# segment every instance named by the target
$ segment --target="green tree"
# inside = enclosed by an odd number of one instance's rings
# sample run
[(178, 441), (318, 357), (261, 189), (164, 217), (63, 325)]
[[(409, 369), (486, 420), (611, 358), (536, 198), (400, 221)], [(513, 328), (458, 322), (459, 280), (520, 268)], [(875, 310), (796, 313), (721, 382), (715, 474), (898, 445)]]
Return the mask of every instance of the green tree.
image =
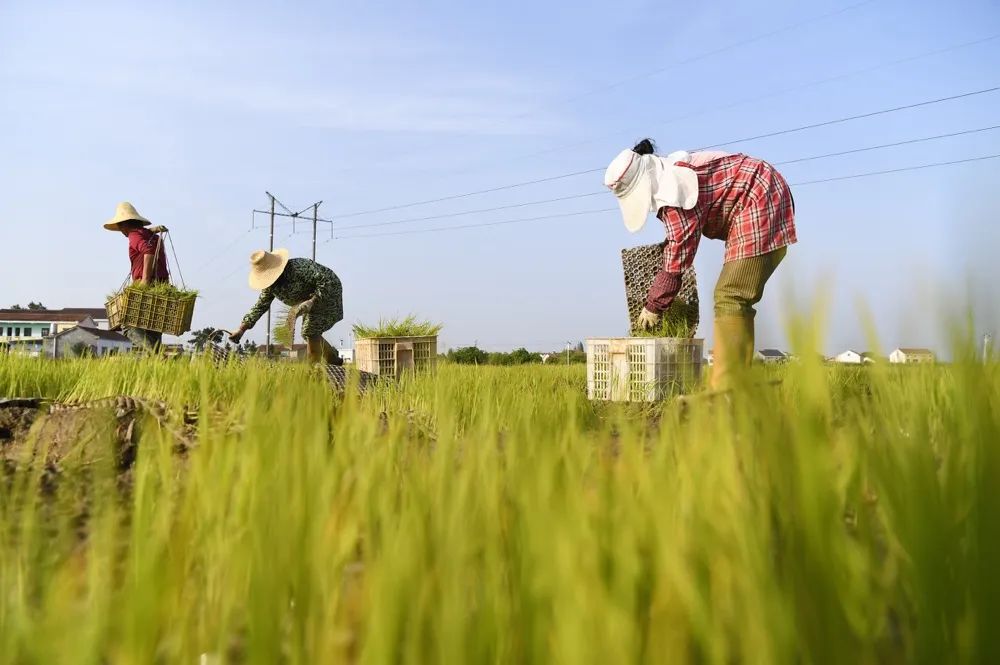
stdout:
[(540, 353), (530, 352), (523, 347), (517, 349), (510, 353), (511, 364), (519, 365), (526, 364), (541, 363), (542, 359)]
[(27, 309), (31, 311), (44, 311), (48, 309), (40, 302), (36, 302), (38, 303), (32, 301), (28, 303)]
[(18, 304), (13, 304), (10, 309), (13, 311), (23, 311), (26, 309), (25, 308)]
[(513, 364), (510, 354), (502, 352), (492, 352), (488, 354), (488, 364), (492, 365), (505, 366)]
[(448, 352), (447, 359), (458, 364), (486, 364), (489, 357), (487, 353), (475, 346), (471, 346), (458, 349), (453, 349)]
[(208, 343), (221, 343), (224, 332), (207, 327), (200, 330), (193, 332), (191, 338), (187, 341), (198, 351), (202, 351)]

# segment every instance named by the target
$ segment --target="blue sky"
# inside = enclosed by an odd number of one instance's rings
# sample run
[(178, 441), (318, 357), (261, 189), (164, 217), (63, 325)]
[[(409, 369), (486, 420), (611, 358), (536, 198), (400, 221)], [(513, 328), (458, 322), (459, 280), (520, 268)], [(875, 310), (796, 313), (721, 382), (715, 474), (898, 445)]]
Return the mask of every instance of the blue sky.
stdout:
[[(297, 210), (322, 199), (321, 215), (331, 217), (603, 166), (637, 138), (650, 134), (667, 152), (1000, 85), (1000, 39), (952, 48), (1000, 34), (1000, 7), (993, 1), (925, 2), (874, 0), (821, 19), (853, 2), (679, 3), (627, 0), (616, 3), (338, 3), (81, 3), (8, 0), (0, 5), (0, 180), (5, 190), (0, 215), (0, 306), (37, 299), (53, 306), (98, 306), (127, 274), (126, 240), (99, 227), (125, 199), (154, 221), (171, 227), (185, 280), (202, 292), (194, 325), (235, 326), (255, 297), (246, 285), (246, 256), (267, 243), (266, 229), (249, 230), (251, 208), (267, 206), (266, 189)], [(621, 335), (626, 325), (619, 249), (663, 238), (657, 222), (635, 236), (626, 233), (617, 213), (601, 213), (477, 229), (349, 239), (353, 235), (454, 226), (615, 207), (610, 194), (544, 205), (384, 227), (347, 228), (600, 191), (601, 173), (338, 221), (338, 239), (319, 245), (318, 257), (344, 280), (346, 319), (327, 336), (338, 346), (354, 321), (411, 312), (443, 322), (446, 346), (550, 349), (590, 336)], [(945, 345), (941, 317), (971, 305), (979, 330), (1000, 328), (997, 189), (1000, 159), (962, 165), (795, 188), (800, 239), (770, 284), (758, 316), (758, 346), (787, 346), (783, 322), (790, 312), (823, 302), (827, 352), (868, 347), (862, 311), (870, 311), (882, 345)], [(1000, 124), (1000, 92), (727, 147), (775, 162)], [(1000, 153), (1000, 130), (780, 167), (790, 183)], [(722, 242), (704, 241), (696, 263), (703, 306), (703, 335), (710, 338), (711, 292), (722, 261)], [(308, 257), (310, 234), (282, 223), (275, 243)]]

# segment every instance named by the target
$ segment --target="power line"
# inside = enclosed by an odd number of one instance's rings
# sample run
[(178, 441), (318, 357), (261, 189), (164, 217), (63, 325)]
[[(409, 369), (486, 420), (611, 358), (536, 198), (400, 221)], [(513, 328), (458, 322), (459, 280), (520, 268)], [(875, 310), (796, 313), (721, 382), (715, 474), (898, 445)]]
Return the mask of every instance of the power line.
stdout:
[(774, 162), (774, 165), (785, 165), (815, 160), (864, 152), (887, 148), (913, 144), (953, 137), (973, 134), (993, 130), (1000, 129), (1000, 125), (991, 126), (931, 136), (889, 143), (818, 155), (782, 161)]
[[(554, 219), (591, 214), (614, 212), (618, 210), (618, 207), (539, 216), (494, 222), (411, 230), (344, 236), (337, 236), (337, 240), (394, 236), (488, 227)], [(919, 170), (1000, 158), (1000, 154), (993, 154), (984, 156), (883, 170), (874, 171), (821, 179), (788, 183), (792, 186), (805, 186), (817, 184)]]
[[(593, 95), (608, 91), (645, 78), (653, 77), (680, 66), (686, 65), (776, 36), (783, 33), (798, 29), (806, 25), (835, 17), (866, 5), (871, 4), (875, 0), (862, 0), (862, 1), (813, 17), (801, 20), (761, 34), (683, 59), (676, 61), (664, 66), (609, 83), (580, 94), (562, 100), (555, 104), (560, 105), (572, 103)], [(516, 119), (530, 114), (526, 113), (510, 118)]]
[[(274, 212), (275, 217), (291, 218), (293, 220), (297, 219), (307, 222), (313, 221), (312, 217), (307, 217), (303, 216), (305, 212), (309, 210), (312, 206), (303, 211), (298, 213), (282, 213)], [(262, 214), (269, 215), (271, 211), (255, 209), (252, 211), (252, 215)], [(333, 224), (334, 220), (317, 217), (315, 221), (325, 223)], [(294, 222), (285, 222), (289, 224)]]
[(815, 123), (758, 135), (731, 140), (698, 148), (694, 151), (703, 151), (761, 139), (774, 137), (842, 123), (926, 106), (994, 92), (1000, 90), (1000, 86), (990, 88), (914, 103), (866, 113)]
[[(362, 224), (341, 227), (342, 230), (379, 227), (459, 217), (470, 215), (565, 201), (595, 196), (604, 194), (605, 190), (601, 191), (493, 207), (391, 221)], [(914, 144), (935, 140), (999, 129), (1000, 125), (979, 128), (871, 146), (775, 162), (774, 165), (784, 165), (870, 151), (903, 145)]]
[[(877, 0), (863, 0), (820, 15), (804, 19), (764, 33), (692, 56), (677, 60), (667, 65), (593, 88), (555, 101), (538, 103), (531, 109), (499, 119), (498, 125), (503, 126), (513, 120), (521, 119), (535, 114), (542, 109), (552, 107), (559, 107), (576, 102), (581, 99), (614, 89), (635, 81), (656, 76), (677, 67), (690, 64), (729, 51), (771, 38), (782, 33), (799, 29), (811, 23), (815, 23), (832, 18), (872, 3)], [(411, 151), (403, 154), (415, 154)]]
[(366, 215), (441, 202), (512, 189), (542, 183), (603, 171), (604, 168), (586, 170), (507, 185), (447, 196), (426, 200), (402, 204), (376, 209), (367, 210), (338, 215), (341, 219)]
[(846, 180), (889, 174), (927, 169), (944, 166), (983, 161), (993, 159), (1000, 158), (1000, 154), (993, 154), (984, 156), (948, 161), (884, 170), (874, 171), (856, 174), (792, 183), (789, 186), (802, 186)]
[(533, 221), (537, 221), (600, 213), (617, 211), (618, 207), (595, 210), (589, 210), (540, 216), (493, 222), (431, 228), (427, 229), (409, 230), (370, 234), (362, 234), (347, 236), (336, 236), (336, 240), (347, 239), (377, 237), (446, 231), (504, 225)]
[[(999, 33), (987, 37), (924, 52), (871, 66), (810, 81), (756, 96), (745, 98), (720, 106), (706, 107), (676, 116), (654, 125), (659, 128), (665, 127), (681, 120), (702, 116), (708, 113), (728, 110), (752, 103), (761, 101), (832, 82), (870, 73), (887, 68), (996, 40), (1000, 37)], [(599, 140), (617, 136), (624, 136), (626, 132), (617, 132), (581, 141), (548, 148), (521, 155), (519, 159), (526, 159), (595, 143)]]
[(207, 260), (196, 268), (195, 272), (200, 273), (205, 268), (213, 263), (224, 254), (234, 247), (238, 242), (244, 239), (247, 235), (251, 233), (253, 229), (252, 228), (241, 232), (233, 238), (231, 242), (227, 243), (224, 247), (214, 254)]
[[(965, 130), (847, 150), (774, 162), (775, 165), (785, 165), (871, 151), (881, 149), (967, 135), (1000, 129), (1000, 124), (986, 127)], [(379, 227), (457, 217), (542, 204), (560, 202), (599, 195), (605, 193), (602, 191), (589, 193), (467, 211), (400, 220), (343, 227), (347, 229)], [(447, 230), (516, 223), (523, 221), (538, 221), (551, 218), (550, 216), (540, 216), (519, 220), (508, 220), (504, 222), (443, 227), (434, 230)], [(238, 235), (220, 251), (198, 268), (199, 272), (241, 240), (252, 228)], [(853, 178), (862, 176), (846, 176), (831, 179), (794, 183), (799, 186)], [(364, 235), (338, 236), (345, 239), (397, 234), (362, 234)], [(901, 170), (911, 170), (960, 162), (947, 162), (919, 167), (909, 167)], [(275, 212), (275, 216), (300, 217), (301, 213), (283, 215)], [(899, 172), (896, 170), (873, 172), (871, 175)], [(418, 230), (413, 233), (428, 232), (432, 230)], [(282, 238), (288, 240), (294, 232)], [(556, 217), (562, 217), (567, 215), (561, 214)], [(319, 219), (319, 221), (333, 221)]]
[[(1000, 91), (1000, 86), (988, 88), (879, 110), (800, 126), (763, 134), (736, 139), (696, 149), (695, 151), (704, 150), (804, 131), (847, 122), (971, 97)], [(379, 208), (354, 212), (337, 216), (341, 219), (366, 215), (464, 198), (484, 194), (502, 191), (604, 171), (606, 167), (600, 167), (489, 188)]]
[(601, 195), (607, 192), (600, 191), (566, 196), (487, 208), (413, 218), (386, 222), (341, 226), (341, 230), (386, 226), (403, 224), (477, 214), (558, 202)]

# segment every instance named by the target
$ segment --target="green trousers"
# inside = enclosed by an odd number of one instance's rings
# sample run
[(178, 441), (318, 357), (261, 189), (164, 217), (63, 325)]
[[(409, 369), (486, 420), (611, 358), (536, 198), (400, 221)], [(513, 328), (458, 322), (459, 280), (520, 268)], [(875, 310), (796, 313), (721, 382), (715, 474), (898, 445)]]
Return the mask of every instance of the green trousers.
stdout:
[(714, 292), (714, 312), (716, 317), (729, 316), (747, 316), (752, 319), (755, 315), (754, 306), (761, 300), (766, 283), (785, 256), (787, 247), (760, 256), (731, 261), (724, 264)]
[(715, 301), (714, 305), (715, 321), (714, 357), (711, 384), (712, 390), (726, 390), (732, 387), (736, 376), (751, 364), (754, 346), (754, 320), (756, 312), (754, 306), (762, 299), (764, 286), (786, 254), (786, 248), (782, 248), (764, 255), (725, 263), (714, 291)]

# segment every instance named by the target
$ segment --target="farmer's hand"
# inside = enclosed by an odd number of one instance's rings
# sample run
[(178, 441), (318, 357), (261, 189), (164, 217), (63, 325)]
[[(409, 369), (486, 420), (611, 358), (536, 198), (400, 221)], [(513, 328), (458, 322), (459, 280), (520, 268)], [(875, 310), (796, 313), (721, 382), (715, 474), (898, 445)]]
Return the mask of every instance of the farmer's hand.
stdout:
[(242, 338), (246, 331), (241, 325), (236, 331), (232, 332), (229, 336), (229, 340), (235, 344), (239, 344)]
[(641, 330), (648, 330), (658, 325), (660, 319), (660, 315), (650, 311), (644, 307), (637, 320), (637, 327)]
[(153, 233), (159, 233), (168, 232), (167, 227), (160, 225), (155, 225), (157, 226), (152, 226), (147, 229)]
[(301, 316), (309, 312), (312, 308), (315, 303), (316, 299), (314, 295), (313, 297), (307, 300), (300, 304), (296, 308), (297, 316)]

